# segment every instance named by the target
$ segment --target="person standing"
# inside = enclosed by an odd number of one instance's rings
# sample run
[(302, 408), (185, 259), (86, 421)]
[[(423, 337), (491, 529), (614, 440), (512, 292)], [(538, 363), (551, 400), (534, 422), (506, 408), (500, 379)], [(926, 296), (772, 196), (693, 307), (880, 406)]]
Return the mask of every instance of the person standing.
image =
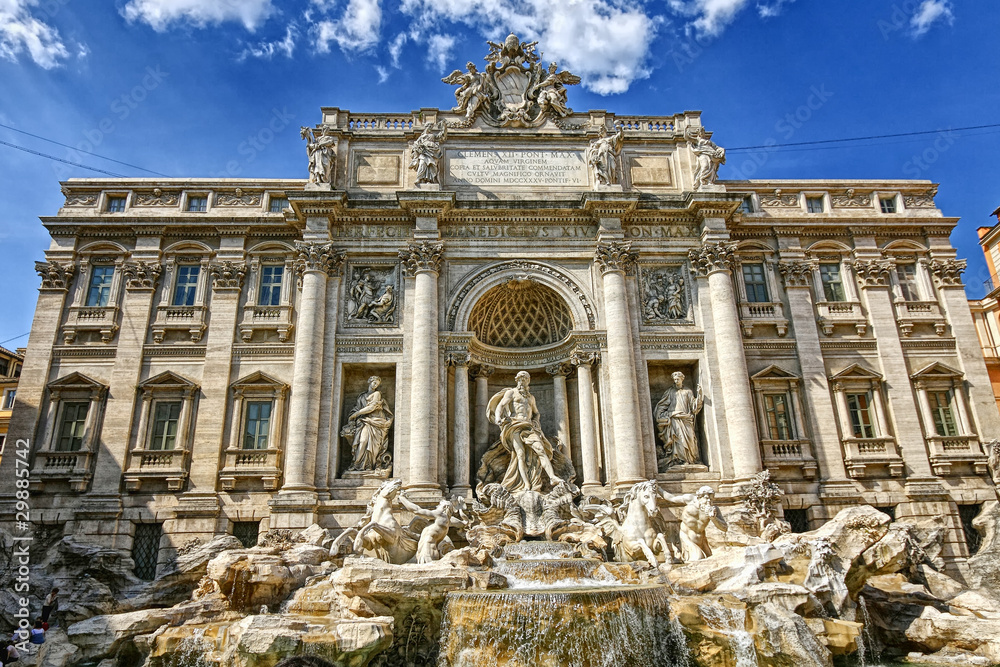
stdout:
[(53, 587), (50, 592), (43, 601), (40, 618), (43, 623), (47, 623), (52, 613), (54, 613), (58, 608), (58, 595), (59, 591), (58, 587)]

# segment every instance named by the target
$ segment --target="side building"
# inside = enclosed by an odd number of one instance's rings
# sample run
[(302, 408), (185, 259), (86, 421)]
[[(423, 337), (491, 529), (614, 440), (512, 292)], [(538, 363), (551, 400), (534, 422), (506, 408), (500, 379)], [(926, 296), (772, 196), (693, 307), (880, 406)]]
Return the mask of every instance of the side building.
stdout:
[(23, 362), (24, 349), (19, 349), (13, 352), (0, 346), (0, 454), (1, 456), (6, 445), (7, 436)]
[(977, 230), (989, 275), (982, 281), (986, 294), (980, 299), (970, 301), (970, 308), (975, 321), (980, 342), (989, 373), (995, 397), (1000, 407), (1000, 282), (998, 270), (1000, 266), (1000, 207), (991, 214), (998, 218), (998, 224), (988, 227), (981, 227)]

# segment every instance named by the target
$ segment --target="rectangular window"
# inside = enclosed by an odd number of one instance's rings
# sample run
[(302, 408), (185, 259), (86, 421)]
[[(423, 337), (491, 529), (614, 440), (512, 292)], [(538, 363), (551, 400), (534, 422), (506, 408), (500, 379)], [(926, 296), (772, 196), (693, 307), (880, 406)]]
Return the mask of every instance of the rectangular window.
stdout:
[(178, 266), (174, 294), (173, 305), (180, 306), (192, 306), (195, 302), (195, 298), (200, 270), (200, 266), (196, 265)]
[(21, 364), (16, 364), (14, 365), (13, 376), (15, 378), (19, 378), (21, 374), (22, 367)]
[(150, 581), (155, 578), (162, 531), (162, 523), (136, 523), (131, 556), (135, 564), (134, 573), (141, 580)]
[(258, 301), (259, 305), (274, 306), (279, 305), (283, 275), (283, 266), (273, 266), (262, 266), (261, 270), (260, 293)]
[(949, 390), (941, 392), (928, 391), (927, 394), (933, 416), (935, 428), (937, 435), (946, 437), (959, 435), (952, 409), (952, 404), (953, 392)]
[(748, 303), (761, 303), (769, 301), (767, 286), (765, 276), (763, 263), (743, 263), (742, 270)]
[(8, 375), (10, 368), (10, 361), (5, 358), (0, 358), (0, 377), (5, 377)]
[(7, 391), (3, 398), (3, 410), (12, 410), (13, 406), (15, 402), (16, 394), (16, 389)]
[(806, 509), (786, 509), (783, 510), (784, 518), (790, 525), (793, 533), (803, 533), (809, 531), (809, 523)]
[(876, 433), (872, 413), (870, 392), (852, 393), (846, 395), (849, 414), (854, 438), (876, 438)]
[(246, 405), (246, 417), (244, 427), (244, 434), (243, 449), (267, 449), (272, 405), (270, 401), (249, 401)]
[(79, 451), (82, 447), (87, 414), (90, 402), (67, 402), (62, 405), (62, 413), (56, 446), (56, 451)]
[(188, 196), (187, 211), (192, 212), (203, 212), (207, 211), (207, 196)]
[(149, 448), (155, 450), (171, 450), (175, 449), (179, 418), (181, 407), (181, 402), (159, 402), (155, 404), (153, 424), (152, 441)]
[(114, 270), (114, 266), (92, 266), (89, 287), (87, 295), (86, 305), (90, 307), (102, 307), (107, 306), (109, 300)]
[(116, 213), (125, 211), (127, 198), (123, 196), (110, 196), (107, 200), (107, 212)]
[(809, 214), (822, 213), (824, 212), (824, 199), (822, 196), (806, 197), (807, 210)]
[(792, 423), (792, 416), (787, 393), (779, 394), (765, 394), (764, 399), (766, 418), (770, 440), (791, 440), (795, 439)]
[(841, 267), (839, 263), (821, 263), (819, 266), (821, 282), (823, 287), (824, 295), (825, 300), (829, 302), (839, 302), (846, 301), (846, 297), (842, 280)]
[(754, 213), (754, 207), (753, 200), (752, 196), (745, 196), (742, 200), (739, 210), (743, 213), (748, 214)]
[(237, 538), (245, 548), (250, 548), (257, 546), (259, 535), (259, 522), (233, 522), (233, 536)]
[(895, 197), (883, 197), (879, 199), (881, 212), (884, 214), (891, 214), (897, 212), (896, 205), (896, 201)]
[(280, 213), (285, 210), (288, 206), (288, 199), (281, 197), (271, 197), (269, 204), (269, 211), (272, 213)]
[(907, 301), (920, 301), (917, 283), (916, 263), (903, 263), (896, 266), (897, 279), (902, 297)]

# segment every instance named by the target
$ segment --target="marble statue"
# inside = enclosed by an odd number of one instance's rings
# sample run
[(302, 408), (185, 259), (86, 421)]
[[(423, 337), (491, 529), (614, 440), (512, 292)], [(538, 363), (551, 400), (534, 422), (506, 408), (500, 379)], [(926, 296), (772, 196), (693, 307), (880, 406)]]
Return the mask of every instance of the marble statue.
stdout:
[(557, 72), (557, 63), (551, 62), (548, 70), (541, 75), (541, 79), (529, 89), (529, 97), (535, 96), (543, 113), (550, 111), (560, 117), (564, 117), (572, 113), (567, 105), (567, 93), (565, 85), (579, 83), (582, 79), (566, 71)]
[(586, 161), (593, 171), (594, 179), (597, 185), (607, 186), (615, 183), (618, 170), (618, 156), (621, 150), (625, 132), (621, 126), (614, 134), (609, 136), (605, 127), (601, 126), (598, 138), (592, 141), (586, 151)]
[(1000, 484), (1000, 439), (994, 439), (984, 444), (988, 458), (988, 466), (994, 483)]
[(442, 122), (434, 125), (427, 125), (421, 134), (411, 146), (411, 160), (408, 168), (416, 171), (417, 176), (415, 182), (416, 186), (423, 183), (438, 184), (440, 165), (442, 154), (441, 144), (446, 139), (447, 129)]
[(676, 465), (702, 464), (695, 424), (696, 417), (703, 407), (704, 398), (700, 384), (696, 393), (684, 387), (684, 374), (678, 370), (672, 374), (674, 386), (667, 389), (654, 409), (654, 416), (663, 445), (662, 455), (657, 457), (660, 471)]
[(430, 523), (421, 530), (416, 553), (416, 563), (425, 564), (439, 559), (451, 549), (442, 549), (442, 545), (448, 536), (450, 528), (465, 528), (467, 523), (458, 517), (459, 511), (451, 499), (442, 499), (434, 510), (423, 509), (416, 506), (411, 510), (415, 515), (429, 519)]
[(617, 515), (609, 509), (605, 509), (598, 517), (597, 522), (612, 539), (612, 548), (617, 562), (632, 562), (644, 559), (655, 567), (659, 562), (657, 554), (662, 554), (669, 563), (671, 552), (663, 533), (656, 530), (652, 518), (658, 514), (657, 500), (664, 492), (660, 491), (655, 480), (650, 480), (635, 484), (627, 493), (623, 499)]
[(343, 531), (334, 541), (330, 548), (330, 556), (337, 557), (340, 553), (342, 545), (351, 543), (350, 553), (361, 555), (366, 551), (373, 552), (378, 558), (393, 564), (404, 564), (416, 555), (419, 536), (399, 523), (393, 513), (394, 509), (404, 508), (409, 509), (409, 505), (416, 506), (401, 493), (402, 481), (397, 478), (387, 480), (376, 490), (368, 504), (365, 515), (356, 525)]
[(725, 149), (720, 147), (710, 140), (703, 127), (688, 132), (688, 140), (692, 143), (697, 162), (694, 177), (694, 190), (700, 190), (704, 187), (714, 185), (717, 181), (719, 165), (725, 164), (726, 154)]
[(309, 161), (309, 183), (318, 184), (333, 184), (336, 160), (336, 140), (325, 128), (318, 138), (317, 138), (312, 128), (302, 127), (300, 131), (300, 136), (307, 141), (307, 149)]
[(349, 471), (361, 471), (388, 470), (391, 465), (391, 454), (387, 451), (389, 432), (393, 422), (393, 416), (387, 403), (378, 389), (381, 383), (380, 376), (371, 376), (368, 381), (368, 390), (358, 397), (355, 408), (341, 432), (341, 436), (351, 441), (352, 451), (352, 462)]
[(467, 62), (467, 73), (456, 69), (448, 76), (441, 80), (445, 83), (461, 86), (455, 90), (456, 106), (451, 110), (455, 113), (464, 113), (468, 121), (472, 121), (482, 105), (488, 102), (489, 95), (486, 89), (485, 75), (479, 72), (473, 62)]
[(555, 486), (564, 481), (556, 473), (552, 466), (553, 447), (542, 431), (540, 425), (540, 418), (535, 399), (529, 391), (530, 375), (525, 370), (516, 374), (516, 387), (506, 389), (494, 395), (488, 405), (488, 419), (501, 428), (500, 442), (511, 454), (506, 473), (500, 483), (514, 494), (527, 490), (540, 491), (543, 485), (542, 470), (546, 474), (551, 485)]
[(714, 490), (708, 486), (703, 486), (694, 494), (674, 495), (658, 488), (658, 496), (671, 505), (682, 506), (679, 529), (681, 558), (686, 563), (700, 560), (712, 555), (712, 551), (707, 541), (706, 530), (710, 522), (723, 531), (728, 531), (728, 526), (719, 509), (713, 504)]

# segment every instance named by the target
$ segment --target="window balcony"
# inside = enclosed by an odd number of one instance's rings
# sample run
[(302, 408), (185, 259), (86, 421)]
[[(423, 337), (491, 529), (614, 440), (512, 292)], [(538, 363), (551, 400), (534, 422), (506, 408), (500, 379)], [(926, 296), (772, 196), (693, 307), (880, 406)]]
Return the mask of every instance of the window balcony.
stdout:
[(34, 490), (39, 491), (43, 490), (47, 482), (62, 481), (68, 483), (71, 491), (79, 493), (85, 492), (92, 475), (91, 471), (92, 453), (88, 450), (62, 452), (58, 451), (37, 451), (31, 478), (30, 487)]
[(167, 331), (184, 331), (190, 335), (191, 342), (199, 343), (207, 327), (206, 320), (207, 307), (198, 305), (190, 306), (169, 306), (161, 305), (157, 307), (155, 319), (152, 326), (154, 343), (162, 343)]
[(783, 312), (783, 304), (779, 302), (740, 302), (740, 317), (744, 335), (752, 338), (754, 326), (768, 325), (776, 327), (778, 335), (783, 337), (787, 334), (788, 326), (788, 321)]
[(223, 490), (234, 490), (239, 480), (261, 480), (264, 489), (273, 490), (279, 487), (281, 477), (280, 462), (281, 450), (272, 448), (266, 449), (237, 449), (231, 447), (225, 450), (225, 466), (220, 472), (220, 482)]
[(91, 331), (98, 332), (103, 343), (110, 343), (113, 339), (118, 330), (119, 310), (118, 306), (73, 306), (69, 308), (66, 324), (62, 326), (62, 333), (64, 344), (74, 344), (80, 332)]
[(763, 450), (764, 466), (768, 469), (778, 471), (779, 478), (783, 469), (794, 473), (789, 478), (798, 478), (815, 479), (818, 467), (812, 452), (811, 442), (807, 440), (762, 440), (761, 445)]
[(930, 455), (930, 461), (935, 475), (946, 476), (957, 473), (956, 467), (973, 468), (976, 475), (989, 475), (988, 457), (983, 453), (977, 436), (973, 435), (947, 436), (935, 436), (926, 437)]
[(907, 301), (899, 299), (895, 302), (896, 318), (903, 336), (907, 338), (911, 335), (914, 325), (923, 323), (932, 325), (938, 336), (944, 335), (947, 327), (947, 323), (941, 311), (939, 304), (935, 301)]
[(179, 491), (183, 489), (184, 483), (188, 475), (188, 451), (184, 449), (162, 450), (137, 449), (132, 449), (130, 464), (124, 475), (126, 489), (130, 492), (136, 492), (140, 490), (144, 481), (151, 480), (162, 480), (166, 482), (166, 486), (169, 491)]
[(848, 473), (853, 478), (869, 477), (872, 467), (886, 467), (892, 477), (901, 477), (904, 470), (904, 465), (893, 438), (889, 437), (878, 437), (874, 438), (844, 438), (843, 443), (846, 454), (845, 461)]
[(854, 301), (821, 301), (816, 303), (817, 315), (817, 320), (824, 334), (828, 336), (833, 334), (835, 325), (847, 325), (854, 326), (859, 336), (864, 336), (867, 330), (868, 323), (860, 302)]
[(255, 331), (275, 331), (279, 342), (285, 343), (290, 340), (293, 327), (292, 314), (292, 307), (288, 305), (265, 306), (261, 305), (246, 305), (243, 310), (243, 318), (239, 325), (240, 335), (244, 343), (251, 343)]

